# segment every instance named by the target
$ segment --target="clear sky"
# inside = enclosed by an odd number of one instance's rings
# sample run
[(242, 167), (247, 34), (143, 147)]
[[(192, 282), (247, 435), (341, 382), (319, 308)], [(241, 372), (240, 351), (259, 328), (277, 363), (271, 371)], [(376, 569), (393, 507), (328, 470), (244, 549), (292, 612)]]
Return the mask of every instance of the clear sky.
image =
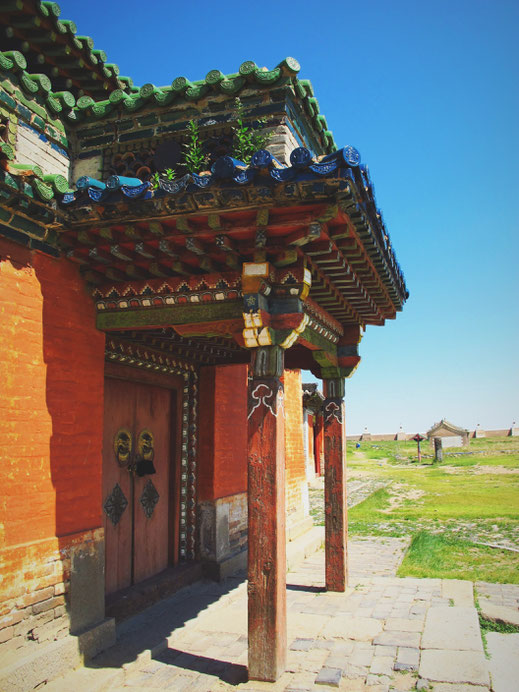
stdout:
[(234, 73), (243, 61), (252, 60), (271, 69), (288, 55), (297, 58), (301, 65), (300, 77), (310, 79), (338, 146), (354, 145), (370, 168), (377, 198), (411, 294), (402, 313), (383, 327), (368, 327), (361, 344), (362, 363), (347, 384), (348, 432), (394, 432), (402, 425), (406, 432), (424, 431), (442, 417), (464, 427), (503, 428), (519, 420), (519, 220), (519, 3), (515, 0), (438, 0), (434, 2), (395, 0), (300, 2), (171, 1), (62, 0), (62, 18), (75, 20), (80, 35), (89, 35), (137, 86), (149, 82), (163, 87), (182, 74), (193, 80), (203, 78), (212, 68)]

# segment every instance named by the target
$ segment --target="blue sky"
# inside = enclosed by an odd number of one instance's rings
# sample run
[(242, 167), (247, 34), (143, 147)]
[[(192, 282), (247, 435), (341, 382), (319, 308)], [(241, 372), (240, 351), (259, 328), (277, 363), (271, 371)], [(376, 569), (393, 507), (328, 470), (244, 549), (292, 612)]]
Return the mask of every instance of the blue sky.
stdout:
[(442, 0), (426, 3), (400, 0), (353, 3), (345, 1), (281, 3), (268, 0), (255, 4), (235, 1), (183, 3), (160, 0), (144, 3), (135, 0), (79, 3), (69, 0), (60, 3), (63, 17), (75, 20), (80, 35), (87, 35), (138, 85), (149, 82), (164, 86), (180, 75), (200, 80), (212, 69), (233, 73), (245, 59), (271, 69), (286, 56), (296, 57), (302, 66), (300, 77), (311, 79), (317, 99), (339, 146), (354, 144), (371, 170), (376, 195), (411, 294), (403, 312), (383, 327), (368, 327), (361, 344), (362, 363), (347, 384), (348, 432), (392, 432), (402, 425), (407, 432), (423, 431), (443, 417), (465, 427), (502, 428), (519, 419), (519, 268), (519, 134), (519, 55), (518, 47), (519, 2), (500, 0)]

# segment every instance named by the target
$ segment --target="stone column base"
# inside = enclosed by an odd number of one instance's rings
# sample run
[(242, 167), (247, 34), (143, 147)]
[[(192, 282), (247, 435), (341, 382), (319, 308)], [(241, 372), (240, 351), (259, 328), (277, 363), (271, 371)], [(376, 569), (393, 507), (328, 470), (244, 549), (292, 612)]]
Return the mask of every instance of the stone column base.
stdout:
[(247, 569), (248, 550), (246, 549), (239, 553), (226, 558), (219, 562), (208, 560), (203, 563), (204, 576), (215, 581), (221, 581), (239, 571)]

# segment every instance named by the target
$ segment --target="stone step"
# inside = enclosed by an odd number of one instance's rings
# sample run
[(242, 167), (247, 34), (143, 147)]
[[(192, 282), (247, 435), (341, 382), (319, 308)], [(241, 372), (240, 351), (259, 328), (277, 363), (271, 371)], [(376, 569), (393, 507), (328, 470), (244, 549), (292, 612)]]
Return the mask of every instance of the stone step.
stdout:
[(483, 652), (483, 648), (477, 611), (474, 607), (456, 606), (433, 606), (428, 610), (421, 645), (421, 649), (451, 649), (457, 651), (474, 651)]
[(321, 548), (324, 542), (324, 527), (317, 526), (312, 528), (308, 531), (287, 544), (287, 570), (291, 570), (303, 562), (306, 558), (314, 553)]
[(32, 651), (24, 655), (20, 655), (10, 664), (0, 666), (0, 690), (9, 690), (9, 692), (26, 692), (44, 683), (48, 683), (70, 671), (76, 669), (103, 649), (112, 646), (115, 642), (115, 623), (112, 618), (108, 618), (97, 625), (83, 632), (77, 636), (69, 635), (45, 645), (38, 646)]
[(489, 685), (489, 679), (487, 663), (484, 655), (477, 611), (474, 607), (462, 606), (432, 606), (427, 613), (421, 644), (421, 653), (419, 671), (420, 679), (435, 683), (447, 683), (481, 685)]
[(506, 606), (496, 605), (492, 603), (482, 601), (480, 609), (481, 615), (488, 620), (519, 626), (519, 609)]

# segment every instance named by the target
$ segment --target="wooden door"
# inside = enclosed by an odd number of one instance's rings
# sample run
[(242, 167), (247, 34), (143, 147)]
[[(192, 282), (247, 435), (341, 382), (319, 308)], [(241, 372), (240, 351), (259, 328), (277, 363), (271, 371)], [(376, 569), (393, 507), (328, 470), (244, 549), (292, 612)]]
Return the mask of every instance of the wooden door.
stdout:
[[(103, 499), (106, 551), (106, 593), (109, 594), (136, 583), (167, 568), (171, 542), (173, 537), (170, 527), (170, 477), (172, 473), (170, 460), (171, 394), (170, 390), (146, 384), (108, 378), (105, 382), (105, 409), (103, 459)], [(146, 470), (155, 467), (155, 473), (138, 476), (144, 466)]]

